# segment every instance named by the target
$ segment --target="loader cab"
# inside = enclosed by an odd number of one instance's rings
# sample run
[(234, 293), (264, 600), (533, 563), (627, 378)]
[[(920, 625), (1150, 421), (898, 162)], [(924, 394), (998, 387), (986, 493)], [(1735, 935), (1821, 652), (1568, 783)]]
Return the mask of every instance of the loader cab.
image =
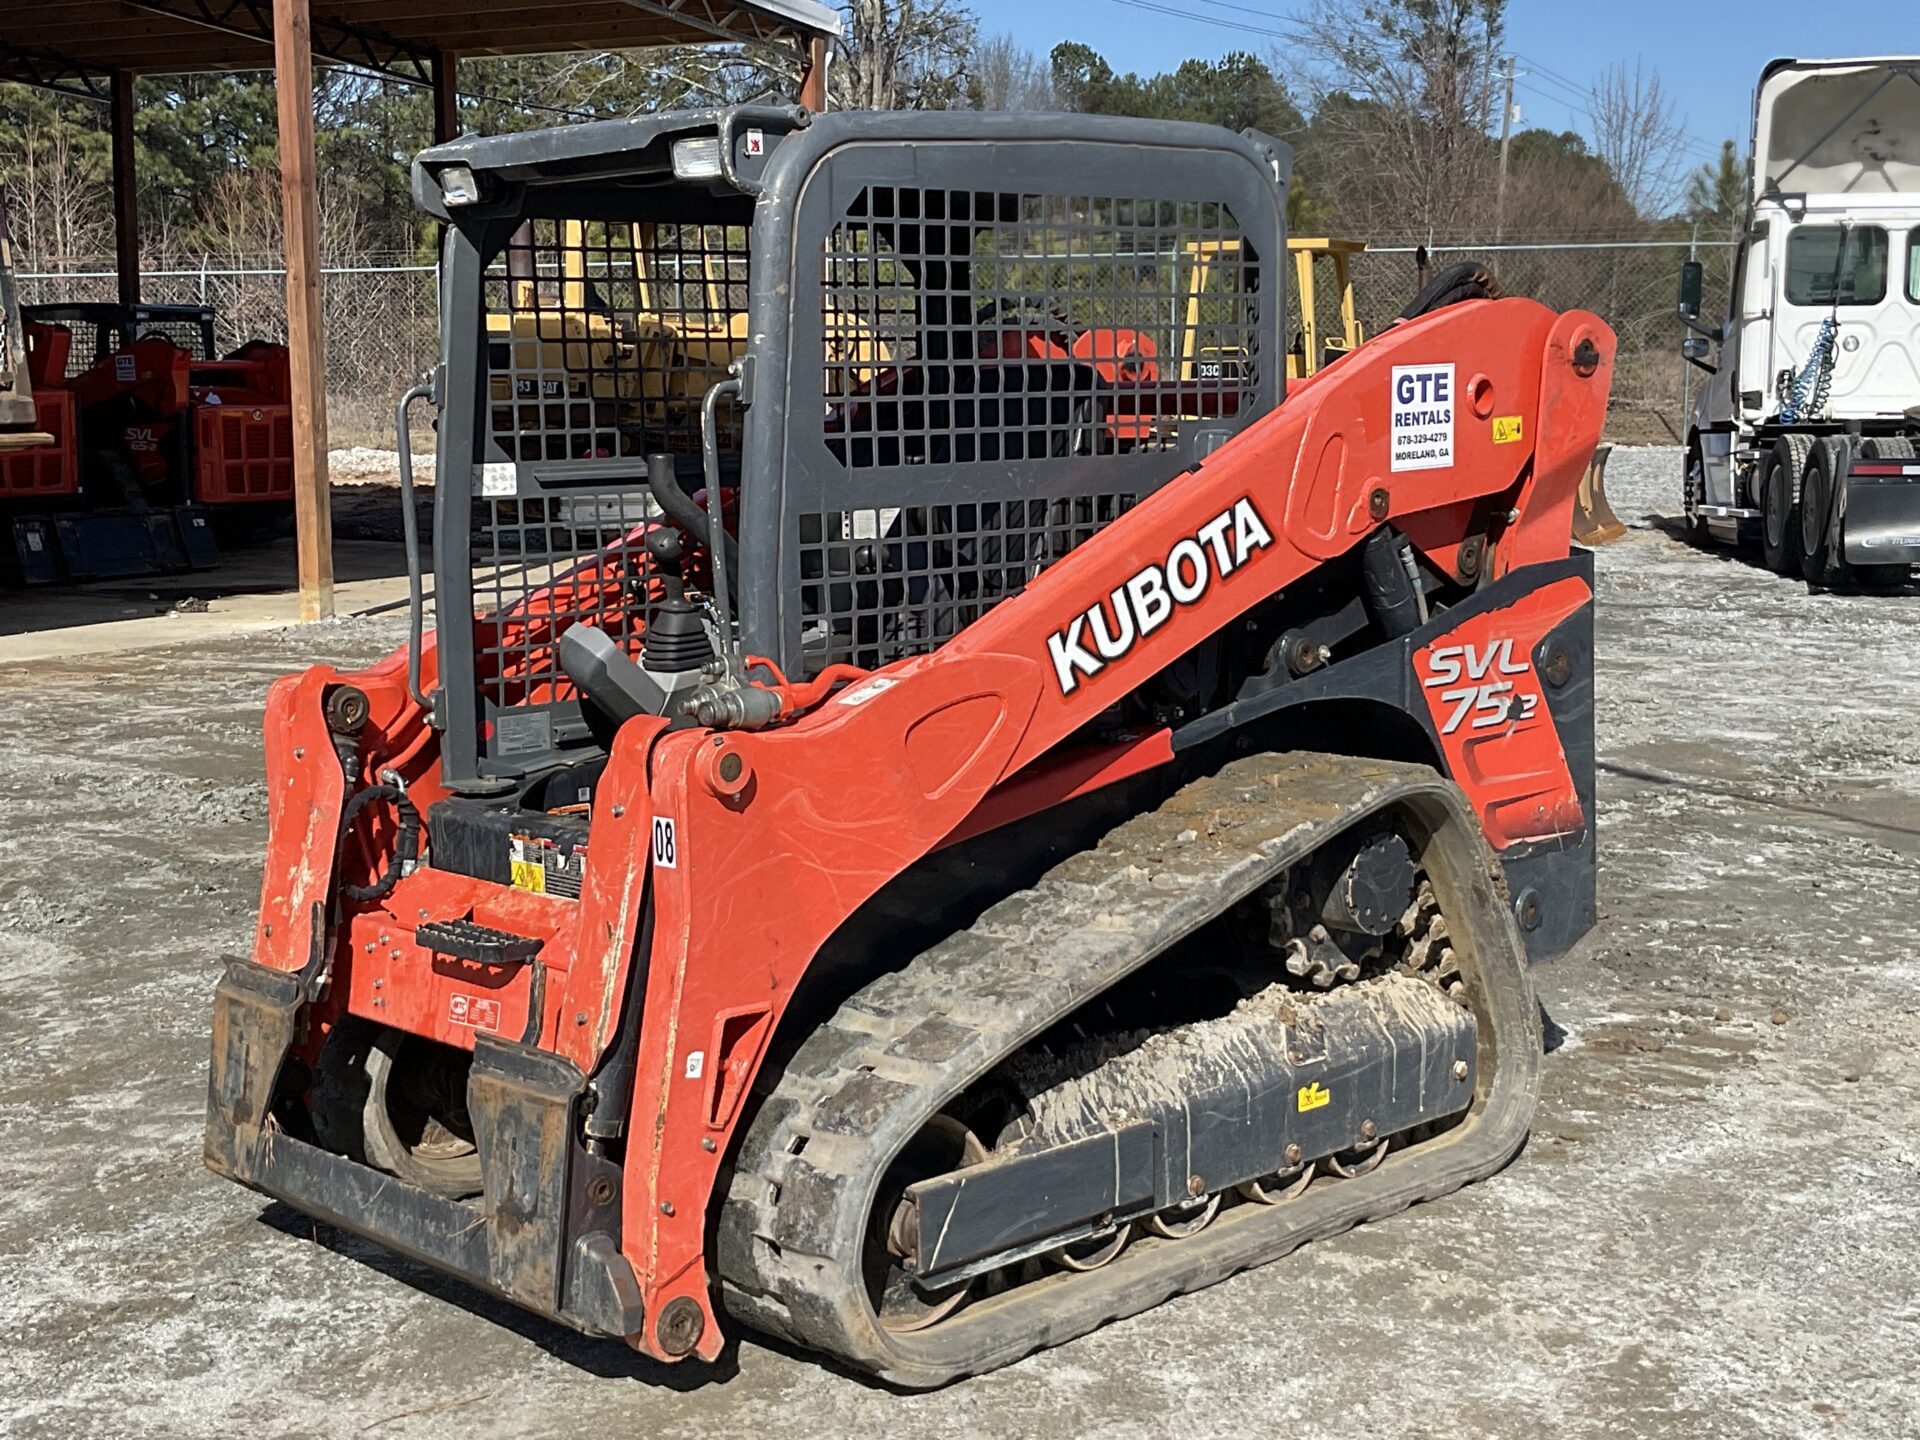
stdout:
[[(1279, 403), (1284, 387), (1286, 146), (1253, 133), (1088, 116), (811, 113), (787, 106), (667, 114), (439, 145), (415, 162), (415, 199), (448, 224), (442, 270), (443, 390), (434, 554), (444, 778), (457, 789), (507, 788), (605, 756), (610, 726), (559, 659), (559, 637), (585, 623), (639, 657), (673, 566), (719, 647), (734, 642), (800, 680), (840, 663), (872, 668), (936, 648), (1045, 567)], [(724, 512), (731, 604), (720, 606), (708, 517)], [(648, 539), (668, 523), (684, 533), (683, 554), (663, 563)], [(1234, 356), (1232, 366), (1189, 363), (1207, 354)]]

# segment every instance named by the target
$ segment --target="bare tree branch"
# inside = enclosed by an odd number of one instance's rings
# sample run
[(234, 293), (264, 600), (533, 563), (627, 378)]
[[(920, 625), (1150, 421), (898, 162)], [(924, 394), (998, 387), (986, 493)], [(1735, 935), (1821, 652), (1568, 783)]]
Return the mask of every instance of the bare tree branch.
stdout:
[(954, 0), (850, 0), (830, 79), (837, 105), (865, 109), (944, 108), (965, 104), (977, 26), (972, 12)]
[(1624, 61), (1609, 68), (1591, 91), (1587, 114), (1594, 141), (1594, 153), (1605, 161), (1614, 178), (1641, 216), (1649, 218), (1670, 206), (1682, 166), (1682, 151), (1686, 137), (1674, 102), (1666, 93), (1657, 70), (1649, 70), (1637, 59), (1630, 68)]

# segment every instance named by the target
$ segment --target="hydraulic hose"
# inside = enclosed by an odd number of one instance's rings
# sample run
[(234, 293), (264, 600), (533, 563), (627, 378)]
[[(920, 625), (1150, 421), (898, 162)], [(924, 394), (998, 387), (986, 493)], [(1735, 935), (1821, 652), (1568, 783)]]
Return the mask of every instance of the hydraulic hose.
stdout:
[(357, 903), (383, 898), (391, 892), (409, 865), (418, 858), (421, 821), (419, 814), (402, 786), (390, 782), (370, 786), (354, 794), (343, 808), (340, 831), (344, 838), (363, 809), (377, 800), (388, 800), (394, 804), (400, 819), (392, 854), (383, 873), (370, 885), (340, 884), (340, 894), (344, 899)]
[(1453, 304), (1469, 300), (1501, 298), (1504, 292), (1488, 266), (1480, 261), (1464, 261), (1449, 267), (1423, 286), (1400, 313), (1398, 320), (1411, 320)]
[[(708, 515), (679, 484), (672, 454), (657, 453), (646, 456), (646, 470), (649, 492), (664, 514), (697, 542), (705, 542), (711, 548)], [(738, 600), (729, 575), (727, 582), (729, 601)], [(709, 480), (709, 494), (715, 493)]]
[(732, 621), (723, 503), (721, 497), (717, 426), (717, 404), (723, 396), (737, 397), (742, 389), (738, 376), (731, 376), (710, 387), (703, 399), (701, 431), (703, 466), (707, 497), (708, 543), (715, 583), (715, 597), (723, 650), (737, 660), (740, 653), (739, 637), (735, 634)]

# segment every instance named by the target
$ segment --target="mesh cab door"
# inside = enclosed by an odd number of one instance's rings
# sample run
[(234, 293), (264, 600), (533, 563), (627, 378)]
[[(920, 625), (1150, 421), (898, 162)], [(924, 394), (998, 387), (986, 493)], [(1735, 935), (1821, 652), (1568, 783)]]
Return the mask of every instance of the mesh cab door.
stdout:
[[(762, 494), (749, 485), (748, 546), (771, 539), (780, 554), (778, 586), (745, 599), (748, 633), (797, 675), (848, 662), (871, 668), (936, 647), (1277, 402), (1283, 385), (1284, 238), (1278, 166), (1237, 147), (1070, 138), (824, 146), (793, 211), (794, 283), (773, 323), (791, 331), (790, 353), (767, 357), (775, 385), (761, 385), (748, 412), (748, 455), (778, 477)], [(784, 242), (756, 233), (761, 255)]]

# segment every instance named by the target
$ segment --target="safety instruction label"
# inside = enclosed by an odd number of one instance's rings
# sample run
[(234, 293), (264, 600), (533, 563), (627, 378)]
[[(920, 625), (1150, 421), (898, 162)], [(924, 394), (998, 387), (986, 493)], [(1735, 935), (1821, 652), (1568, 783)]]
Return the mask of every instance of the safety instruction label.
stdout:
[(509, 837), (509, 865), (511, 886), (531, 893), (578, 900), (584, 881), (586, 848), (578, 845), (567, 851), (545, 837), (515, 834)]
[(448, 1019), (451, 1024), (497, 1033), (500, 1025), (502, 1007), (498, 999), (455, 992), (448, 998)]
[(1391, 378), (1391, 423), (1390, 470), (1397, 472), (1451, 467), (1454, 462), (1454, 364), (1394, 366)]

